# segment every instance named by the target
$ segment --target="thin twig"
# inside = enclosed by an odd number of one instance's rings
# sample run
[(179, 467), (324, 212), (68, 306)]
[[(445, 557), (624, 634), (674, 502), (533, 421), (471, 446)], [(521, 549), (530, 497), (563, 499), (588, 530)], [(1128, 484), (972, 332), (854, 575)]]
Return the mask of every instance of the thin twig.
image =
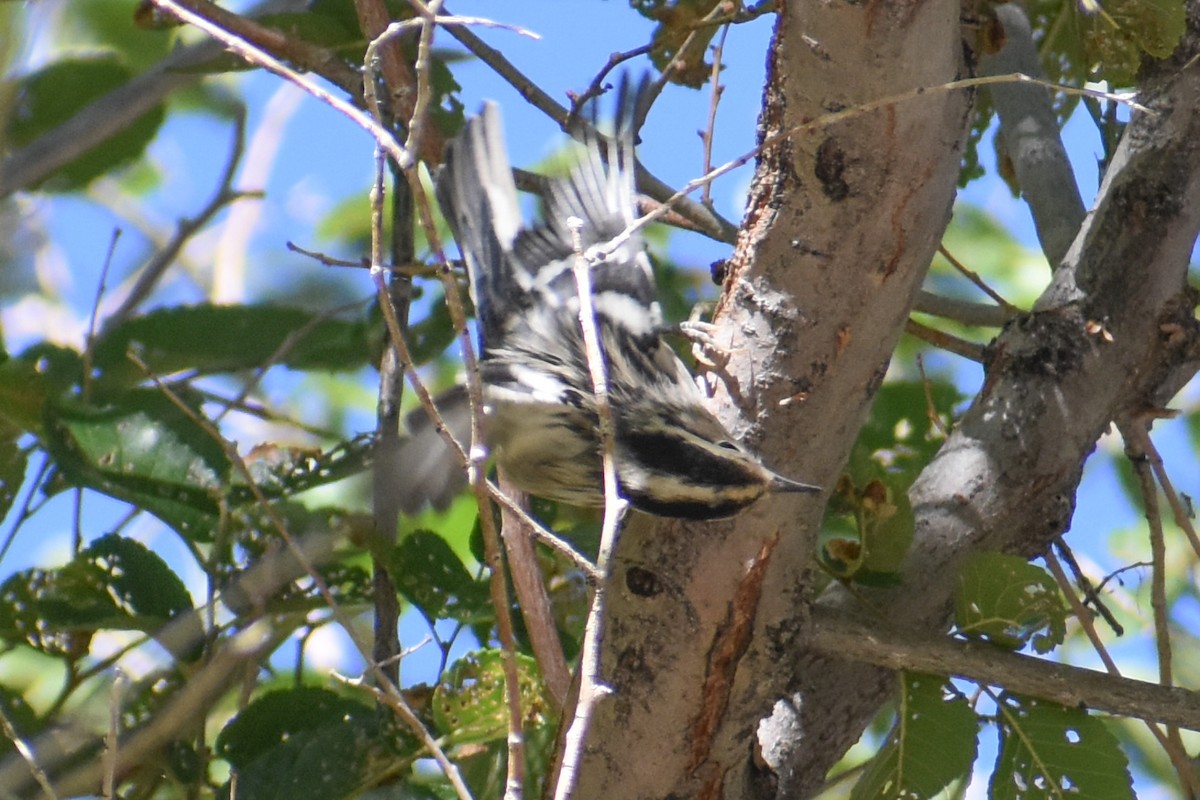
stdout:
[(1117, 665), (1108, 651), (1102, 639), (1094, 626), (1092, 616), (1078, 598), (1061, 564), (1051, 551), (1047, 551), (1043, 558), (1047, 566), (1071, 608), (1073, 614), (1081, 626), (1086, 636), (1109, 674), (1116, 676), (1121, 674)]
[(1054, 546), (1069, 568), (1075, 584), (1083, 592), (1085, 607), (1089, 604), (1093, 606), (1098, 614), (1102, 617), (1117, 636), (1124, 635), (1124, 629), (1102, 598), (1097, 587), (1093, 586), (1091, 580), (1083, 571), (1074, 553), (1061, 534), (1055, 538)]
[(239, 191), (232, 188), (244, 150), (246, 109), (241, 103), (234, 105), (234, 135), (229, 156), (213, 197), (195, 216), (179, 220), (176, 230), (166, 244), (157, 251), (141, 270), (119, 307), (106, 318), (104, 327), (111, 329), (125, 320), (134, 313), (139, 305), (147, 298), (190, 239), (210, 222), (224, 207), (242, 199), (262, 197), (261, 191)]
[(1146, 456), (1149, 460), (1159, 484), (1162, 488), (1172, 510), (1173, 519), (1177, 526), (1183, 530), (1189, 541), (1196, 556), (1200, 558), (1200, 540), (1191, 517), (1185, 509), (1166, 471), (1162, 457), (1150, 437), (1146, 435), (1143, 442)]
[[(1108, 653), (1092, 623), (1091, 618), (1075, 593), (1061, 565), (1051, 551), (1047, 551), (1043, 559), (1051, 572), (1094, 648), (1104, 663), (1109, 674), (1114, 677), (1122, 677), (1120, 671)], [(1182, 745), (1170, 737), (1170, 731), (1179, 729), (1170, 721), (1165, 721), (1169, 731), (1165, 732), (1148, 715), (1130, 714), (1143, 722), (1167, 755), (1180, 778), (1181, 783), (1190, 787), (1194, 796), (1200, 796), (1200, 776), (1196, 776), (1189, 763), (1189, 759)]]
[(1165, 540), (1155, 480), (1145, 455), (1147, 437), (1141, 420), (1134, 419), (1119, 426), (1126, 443), (1126, 453), (1137, 477), (1149, 531), (1152, 567), (1151, 586), (1151, 605), (1153, 613), (1160, 682), (1168, 686), (1173, 685), (1173, 664), (1169, 622), (1169, 608), (1166, 592), (1166, 557)]
[[(1153, 613), (1156, 648), (1160, 682), (1165, 686), (1174, 686), (1173, 659), (1170, 622), (1170, 610), (1166, 588), (1167, 571), (1165, 538), (1155, 479), (1147, 457), (1149, 436), (1145, 421), (1138, 416), (1121, 422), (1118, 426), (1126, 443), (1126, 452), (1131, 461), (1138, 479), (1149, 530), (1152, 563), (1151, 588), (1151, 606)], [(1167, 724), (1165, 733), (1171, 744), (1167, 749), (1181, 781), (1187, 783), (1189, 775), (1196, 777), (1187, 757), (1178, 726)]]
[(1010, 83), (1031, 83), (1073, 95), (1100, 97), (1122, 103), (1134, 110), (1149, 114), (1158, 113), (1132, 100), (1133, 94), (1108, 92), (1095, 89), (1068, 87), (1037, 79), (1018, 73), (962, 79), (930, 87), (920, 87), (896, 94), (858, 104), (840, 111), (828, 113), (767, 137), (755, 148), (706, 174), (692, 180), (663, 202), (660, 208), (633, 221), (618, 235), (606, 243), (602, 253), (608, 254), (625, 245), (629, 238), (644, 227), (667, 213), (667, 209), (707, 183), (745, 165), (765, 151), (794, 136), (818, 130), (824, 130), (836, 124), (922, 97), (964, 90), (983, 86)]
[(85, 401), (90, 396), (93, 366), (94, 347), (97, 334), (97, 326), (100, 306), (103, 301), (109, 274), (117, 245), (122, 233), (120, 227), (113, 230), (100, 273), (89, 317), (89, 322), (82, 359), (83, 366), (82, 370), (81, 393)]
[[(309, 577), (324, 603), (357, 650), (382, 690), (393, 699), (388, 704), (396, 709), (397, 704), (408, 707), (406, 702), (396, 686), (372, 659), (371, 651), (361, 639), (350, 617), (337, 601), (321, 573), (316, 568), (304, 549), (291, 534), (286, 522), (255, 481), (253, 475), (233, 444), (226, 440), (212, 423), (194, 411), (135, 354), (131, 352), (126, 355), (137, 365), (167, 398), (221, 447), (235, 470), (240, 474), (251, 494), (302, 569)], [(444, 753), (413, 711), (402, 717), (439, 763), (450, 763)], [(464, 786), (459, 795), (462, 800), (470, 800)]]
[(579, 303), (579, 316), (597, 413), (603, 472), (604, 515), (596, 566), (600, 579), (594, 586), (580, 657), (579, 693), (571, 722), (563, 739), (561, 765), (554, 794), (555, 800), (567, 800), (573, 792), (582, 760), (587, 732), (598, 702), (612, 690), (602, 681), (600, 666), (606, 604), (606, 584), (619, 530), (629, 502), (621, 496), (615, 460), (613, 415), (609, 397), (607, 369), (593, 301), (589, 259), (584, 255), (581, 234), (582, 220), (572, 216), (566, 222), (572, 233), (575, 252), (574, 273)]
[(594, 77), (587, 88), (581, 93), (567, 93), (571, 100), (571, 106), (568, 119), (572, 120), (579, 117), (581, 111), (588, 101), (601, 95), (610, 88), (604, 82), (611, 71), (621, 64), (636, 57), (649, 53), (653, 48), (653, 44), (646, 44), (627, 51), (611, 53), (606, 63)]
[(261, 67), (298, 86), (310, 95), (343, 114), (373, 137), (401, 169), (410, 169), (415, 163), (415, 157), (398, 143), (388, 130), (382, 126), (368, 114), (321, 87), (316, 82), (288, 67), (271, 54), (214, 23), (207, 18), (189, 10), (175, 0), (151, 0), (154, 4), (183, 21), (196, 27), (223, 44), (241, 58), (251, 64)]
[(120, 728), (121, 712), (124, 690), (125, 678), (121, 670), (115, 669), (112, 676), (109, 701), (109, 716), (104, 758), (105, 768), (102, 789), (102, 797), (106, 800), (115, 800), (116, 794)]
[(424, 23), (421, 27), (416, 56), (413, 69), (417, 76), (416, 85), (416, 98), (408, 127), (408, 136), (405, 143), (406, 149), (415, 152), (420, 150), (420, 144), (428, 110), (432, 97), (432, 81), (430, 75), (432, 41), (436, 26), (435, 22), (444, 0), (432, 0), (427, 4), (414, 0), (410, 0), (410, 5), (422, 15)]
[(391, 708), (411, 729), (423, 731), (422, 741), (425, 746), (432, 753), (440, 768), (450, 781), (460, 800), (473, 800), (470, 792), (457, 767), (446, 755), (436, 740), (427, 731), (422, 722), (409, 705), (401, 696), (391, 691), (385, 691), (359, 680), (352, 679), (333, 672), (333, 677), (351, 686), (363, 689), (373, 696), (377, 701)]
[(933, 400), (931, 382), (925, 373), (923, 354), (917, 353), (915, 359), (916, 364), (921, 380), (926, 403), (926, 414), (932, 426), (940, 432), (942, 436), (948, 437), (951, 431), (938, 413)]
[(919, 291), (913, 306), (913, 311), (952, 320), (963, 325), (1000, 328), (1017, 314), (998, 305), (973, 302), (939, 295), (924, 289)]
[(955, 269), (989, 297), (997, 303), (1009, 317), (1020, 313), (1020, 309), (1010, 303), (986, 283), (978, 273), (970, 269), (947, 249), (944, 244), (939, 244), (938, 251), (951, 265)]
[(275, 58), (295, 64), (303, 71), (317, 74), (351, 96), (358, 96), (361, 78), (336, 51), (318, 46), (300, 36), (290, 36), (255, 20), (230, 11), (209, 0), (173, 0), (178, 6), (193, 15), (208, 20), (214, 25), (261, 51), (270, 54)]
[[(719, 81), (724, 46), (728, 32), (730, 26), (724, 25), (721, 30), (717, 44), (714, 49), (714, 54), (710, 80), (712, 88), (706, 129), (701, 134), (703, 145), (703, 158), (702, 171), (706, 173), (712, 170), (712, 152), (714, 137), (717, 111), (724, 88)], [(711, 206), (712, 202), (711, 193), (711, 184), (707, 184), (703, 190), (701, 202), (707, 206)]]
[[(502, 539), (508, 554), (508, 567), (533, 654), (539, 666), (544, 683), (559, 714), (563, 712), (570, 686), (571, 676), (551, 610), (551, 606), (530, 528), (521, 517), (505, 506), (501, 508)], [(517, 487), (507, 480), (504, 471), (499, 469), (500, 486), (514, 501), (527, 502), (527, 496)]]
[(12, 743), (15, 750), (29, 768), (32, 775), (48, 800), (57, 800), (58, 796), (48, 776), (37, 762), (33, 750), (19, 735), (8, 716), (3, 705), (0, 703), (0, 729), (8, 740)]
[(984, 361), (984, 347), (909, 319), (905, 326), (905, 332), (921, 340), (947, 351), (979, 363)]
[[(51, 469), (51, 456), (43, 451), (41, 463), (33, 470), (31, 479), (26, 481), (27, 485), (25, 496), (14, 515), (10, 510), (12, 524), (0, 547), (0, 563), (5, 558), (13, 543), (22, 525), (35, 514), (34, 501), (35, 497), (41, 494), (44, 479)], [(44, 498), (41, 503), (47, 502)]]

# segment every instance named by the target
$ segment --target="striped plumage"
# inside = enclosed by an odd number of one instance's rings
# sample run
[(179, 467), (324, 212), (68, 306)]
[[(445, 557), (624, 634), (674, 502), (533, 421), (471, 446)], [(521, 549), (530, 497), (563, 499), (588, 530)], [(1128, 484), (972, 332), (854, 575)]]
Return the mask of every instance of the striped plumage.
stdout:
[(529, 493), (575, 505), (599, 505), (603, 496), (595, 404), (578, 315), (579, 302), (573, 268), (576, 255), (568, 218), (584, 221), (579, 234), (589, 259), (594, 304), (606, 365), (615, 429), (615, 451), (620, 488), (636, 509), (663, 516), (708, 519), (731, 515), (769, 491), (818, 491), (815, 487), (786, 480), (765, 468), (732, 438), (709, 410), (686, 367), (661, 337), (663, 326), (652, 271), (639, 233), (603, 256), (597, 251), (624, 231), (635, 218), (633, 120), (647, 81), (633, 88), (624, 80), (618, 92), (617, 136), (608, 143), (606, 163), (599, 142), (591, 138), (569, 178), (551, 181), (541, 224), (523, 228), (497, 107), (489, 103), (448, 146), (436, 193), (466, 262), (479, 322), (489, 447), (512, 481)]

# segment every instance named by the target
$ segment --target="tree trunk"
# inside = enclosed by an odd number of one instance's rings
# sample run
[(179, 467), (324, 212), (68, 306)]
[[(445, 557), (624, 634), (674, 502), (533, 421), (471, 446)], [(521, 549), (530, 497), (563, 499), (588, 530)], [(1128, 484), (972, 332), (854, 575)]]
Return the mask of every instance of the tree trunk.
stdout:
[[(716, 380), (716, 401), (727, 424), (762, 452), (766, 463), (791, 477), (832, 487), (873, 398), (950, 215), (970, 100), (966, 91), (928, 93), (838, 121), (795, 130), (827, 114), (955, 80), (963, 70), (958, 3), (934, 2), (918, 4), (785, 3), (780, 11), (769, 59), (760, 136), (770, 142), (759, 162), (737, 249), (728, 267), (716, 338), (733, 355), (724, 384)], [(801, 772), (789, 754), (796, 742), (777, 735), (761, 745), (756, 732), (775, 707), (782, 711), (811, 682), (794, 668), (803, 648), (816, 536), (824, 503), (816, 499), (776, 498), (762, 502), (734, 521), (712, 525), (636, 521), (624, 532), (613, 572), (602, 674), (613, 689), (593, 720), (576, 793), (577, 798), (759, 797), (793, 785)], [(813, 763), (832, 764), (862, 727), (855, 717), (802, 743)], [(877, 670), (849, 667), (856, 680), (872, 683), (868, 697), (849, 699), (876, 707), (885, 693)]]

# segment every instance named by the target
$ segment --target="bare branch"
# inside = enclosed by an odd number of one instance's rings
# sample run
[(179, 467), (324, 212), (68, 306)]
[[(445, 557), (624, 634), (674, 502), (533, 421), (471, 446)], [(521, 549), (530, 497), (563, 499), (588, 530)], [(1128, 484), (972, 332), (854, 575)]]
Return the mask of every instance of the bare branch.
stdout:
[[(1051, 102), (1052, 93), (1047, 86), (1002, 83), (989, 86), (992, 101), (1000, 118), (999, 136), (1014, 167), (1023, 196), (1030, 207), (1040, 243), (1053, 270), (1061, 262), (1080, 227), (1086, 212), (1074, 173), (1061, 140), (1057, 117)], [(1004, 47), (995, 55), (985, 54), (979, 60), (979, 71), (984, 77), (1020, 73), (1039, 79), (1042, 75), (1038, 52), (1025, 11), (1017, 4), (999, 4), (994, 9), (997, 21), (1004, 29)]]
[(899, 632), (818, 610), (814, 615), (812, 646), (829, 657), (860, 661), (893, 670), (900, 669), (961, 677), (985, 685), (1000, 685), (1012, 691), (1047, 699), (1069, 707), (1079, 707), (1200, 730), (1200, 697), (1195, 692), (1070, 666), (1016, 653), (986, 643), (968, 642), (909, 631)]

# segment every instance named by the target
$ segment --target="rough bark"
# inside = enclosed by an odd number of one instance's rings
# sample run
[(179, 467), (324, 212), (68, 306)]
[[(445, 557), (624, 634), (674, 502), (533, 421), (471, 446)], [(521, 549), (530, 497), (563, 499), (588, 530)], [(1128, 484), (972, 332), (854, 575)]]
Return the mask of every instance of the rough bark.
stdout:
[[(1196, 295), (1186, 284), (1187, 267), (1200, 224), (1200, 67), (1181, 69), (1198, 49), (1200, 4), (1191, 2), (1189, 34), (1175, 58), (1146, 72), (1139, 98), (1157, 113), (1135, 115), (1100, 189), (1098, 199), (1049, 286), (1030, 315), (1009, 325), (992, 345), (985, 383), (975, 402), (909, 493), (916, 519), (916, 541), (910, 555), (903, 588), (871, 597), (896, 625), (943, 630), (959, 563), (976, 550), (1001, 550), (1031, 556), (1044, 552), (1054, 537), (1068, 528), (1084, 461), (1111, 420), (1162, 404), (1195, 372), (1200, 333), (1194, 315)], [(793, 750), (791, 796), (805, 796), (818, 786), (838, 752), (851, 745), (877, 709), (876, 699), (887, 689), (886, 674), (807, 654), (800, 660), (805, 687), (800, 729), (815, 732), (830, 746), (814, 752), (811, 740)], [(854, 607), (843, 593), (832, 593), (822, 600), (832, 607)], [(1113, 340), (1088, 333), (1088, 321), (1104, 322)]]
[[(715, 386), (725, 421), (763, 452), (767, 464), (795, 478), (832, 486), (882, 377), (950, 213), (969, 100), (966, 92), (935, 92), (790, 136), (763, 153), (737, 250), (728, 267), (717, 338), (732, 354), (727, 381)], [(756, 730), (780, 699), (794, 695), (797, 680), (790, 667), (803, 640), (815, 535), (823, 506), (818, 499), (775, 499), (761, 503), (733, 522), (707, 526), (638, 522), (624, 532), (613, 574), (603, 674), (614, 690), (593, 722), (576, 798), (748, 797), (772, 793), (777, 782), (763, 762), (786, 766), (786, 751), (759, 752)], [(761, 136), (773, 137), (824, 115), (959, 78), (963, 53), (956, 3), (851, 4), (784, 3), (769, 58)]]

